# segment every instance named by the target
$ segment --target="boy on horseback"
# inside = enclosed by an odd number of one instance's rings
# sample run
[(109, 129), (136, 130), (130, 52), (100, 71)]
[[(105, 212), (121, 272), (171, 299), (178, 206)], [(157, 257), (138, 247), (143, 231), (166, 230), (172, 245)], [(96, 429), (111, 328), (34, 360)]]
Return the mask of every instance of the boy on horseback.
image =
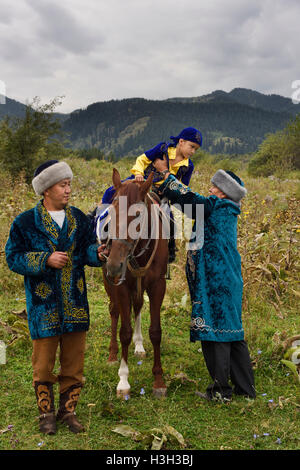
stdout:
[[(173, 142), (161, 142), (154, 147), (140, 155), (136, 160), (135, 164), (131, 170), (132, 175), (125, 180), (132, 179), (140, 182), (147, 178), (151, 172), (154, 172), (153, 189), (155, 193), (164, 180), (162, 174), (155, 169), (153, 162), (157, 159), (163, 159), (165, 155), (168, 166), (168, 171), (172, 174), (185, 185), (188, 187), (194, 168), (191, 158), (202, 144), (202, 133), (193, 127), (186, 127), (176, 137), (172, 136), (170, 138)], [(112, 185), (105, 192), (102, 199), (101, 204), (91, 215), (94, 217), (99, 217), (104, 220), (107, 214), (105, 210), (103, 213), (103, 206), (111, 204), (115, 193), (115, 189)], [(169, 261), (173, 262), (175, 259), (174, 223), (172, 214), (168, 209), (170, 220)]]

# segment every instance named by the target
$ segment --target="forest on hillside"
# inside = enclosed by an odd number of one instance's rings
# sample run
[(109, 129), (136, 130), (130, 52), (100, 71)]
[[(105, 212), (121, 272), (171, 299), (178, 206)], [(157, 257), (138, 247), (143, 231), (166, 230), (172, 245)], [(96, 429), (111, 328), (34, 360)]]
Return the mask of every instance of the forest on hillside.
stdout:
[(160, 142), (169, 140), (171, 135), (177, 135), (184, 127), (193, 126), (200, 130), (203, 135), (203, 149), (212, 153), (243, 154), (256, 151), (266, 134), (284, 127), (291, 116), (287, 113), (276, 113), (233, 102), (223, 102), (218, 100), (207, 103), (195, 103), (159, 102), (141, 99), (130, 100), (112, 101), (90, 105), (87, 109), (73, 112), (63, 125), (63, 129), (68, 133), (69, 147), (82, 149), (97, 148), (101, 149), (106, 153), (112, 152), (119, 158), (130, 155), (136, 155)]
[[(162, 141), (169, 141), (171, 135), (176, 135), (185, 127), (191, 126), (199, 129), (203, 135), (203, 150), (212, 154), (245, 155), (256, 151), (268, 135), (284, 129), (289, 122), (299, 114), (299, 105), (293, 103), (291, 99), (276, 95), (266, 95), (253, 90), (236, 88), (229, 92), (218, 90), (207, 95), (195, 97), (180, 97), (161, 100), (149, 100), (142, 98), (134, 98), (92, 103), (84, 109), (78, 109), (69, 114), (58, 113), (59, 109), (51, 109), (51, 115), (58, 120), (67, 140), (63, 146), (71, 150), (80, 150), (80, 155), (84, 158), (90, 158), (93, 154), (97, 158), (101, 155), (110, 160), (117, 160), (129, 156), (134, 157)], [(25, 105), (9, 98), (0, 107), (0, 122), (9, 120), (12, 126), (16, 119), (24, 119), (28, 106), (35, 108), (38, 101), (37, 96), (32, 102)], [(57, 106), (63, 103), (63, 97), (56, 97), (53, 101)]]

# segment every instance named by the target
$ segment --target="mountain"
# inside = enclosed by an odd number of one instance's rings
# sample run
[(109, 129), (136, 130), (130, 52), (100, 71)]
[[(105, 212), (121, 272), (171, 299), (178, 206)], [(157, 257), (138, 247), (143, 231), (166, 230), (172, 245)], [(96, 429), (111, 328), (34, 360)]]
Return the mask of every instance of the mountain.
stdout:
[[(278, 95), (267, 95), (248, 89), (236, 88), (229, 92), (218, 90), (206, 95), (188, 98), (176, 97), (164, 100), (149, 100), (141, 98), (135, 98), (93, 103), (85, 109), (76, 110), (67, 115), (55, 114), (61, 120), (63, 128), (68, 135), (70, 147), (76, 149), (89, 149), (96, 148), (107, 154), (111, 152), (118, 158), (126, 156), (136, 156), (160, 142), (169, 140), (171, 135), (176, 135), (185, 127), (192, 126), (198, 128), (203, 133), (203, 149), (212, 153), (243, 154), (256, 151), (259, 145), (268, 133), (273, 133), (285, 127), (288, 121), (300, 112), (300, 106), (293, 104), (292, 100)], [(8, 98), (5, 105), (0, 105), (0, 120), (6, 113), (10, 115), (22, 115), (26, 106)]]
[(26, 105), (14, 100), (7, 97), (6, 96), (3, 104), (1, 99), (0, 110), (0, 120), (7, 116), (13, 117), (14, 116), (19, 117), (23, 117), (25, 113)]
[(264, 95), (255, 91), (240, 88), (236, 88), (229, 93), (219, 90), (207, 95), (189, 98), (182, 98), (178, 97), (160, 101), (137, 98), (94, 103), (83, 110), (78, 110), (70, 114), (69, 118), (64, 122), (64, 129), (69, 133), (70, 145), (74, 148), (85, 149), (95, 147), (100, 149), (106, 153), (112, 152), (119, 158), (128, 155), (136, 155), (164, 140), (169, 140), (171, 135), (176, 135), (185, 127), (192, 126), (198, 128), (203, 133), (203, 149), (213, 153), (242, 154), (256, 151), (259, 145), (268, 133), (273, 133), (280, 129), (284, 128), (288, 121), (300, 111), (298, 105), (293, 104), (292, 100), (276, 95)]
[[(0, 98), (2, 98), (0, 102), (0, 121), (6, 117), (16, 117), (20, 118), (24, 117), (26, 108), (26, 104), (21, 103), (15, 100), (5, 96), (4, 103), (2, 101), (4, 96), (0, 95)], [(70, 116), (67, 114), (57, 113), (53, 113), (54, 117), (60, 119), (62, 122)]]
[(210, 94), (191, 98), (172, 98), (168, 101), (179, 102), (210, 102), (216, 100), (227, 102), (232, 102), (232, 101), (247, 105), (252, 107), (274, 112), (286, 112), (296, 116), (300, 111), (299, 106), (294, 104), (291, 99), (275, 94), (268, 95), (252, 90), (241, 88), (235, 88), (228, 93), (221, 90), (216, 90)]

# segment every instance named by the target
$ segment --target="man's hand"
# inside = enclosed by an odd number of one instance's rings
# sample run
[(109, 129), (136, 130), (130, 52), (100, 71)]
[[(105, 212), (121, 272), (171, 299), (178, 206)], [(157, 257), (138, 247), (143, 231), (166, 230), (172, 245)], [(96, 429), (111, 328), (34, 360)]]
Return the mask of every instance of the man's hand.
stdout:
[[(109, 254), (109, 252), (105, 244), (101, 244), (97, 249), (98, 255), (99, 260), (102, 261), (106, 261), (106, 256), (108, 256)], [(103, 256), (104, 254), (105, 256)]]
[(67, 253), (63, 252), (55, 251), (57, 252), (52, 253), (48, 259), (46, 264), (50, 267), (57, 269), (61, 269), (62, 268), (66, 265), (68, 261), (68, 257)]

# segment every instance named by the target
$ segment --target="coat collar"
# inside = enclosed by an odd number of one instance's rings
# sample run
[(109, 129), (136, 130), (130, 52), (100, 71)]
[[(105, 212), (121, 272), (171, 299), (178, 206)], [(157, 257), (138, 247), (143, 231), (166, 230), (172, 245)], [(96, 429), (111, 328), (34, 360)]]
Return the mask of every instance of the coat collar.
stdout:
[[(174, 160), (176, 157), (176, 147), (169, 147), (168, 150), (168, 155), (170, 160)], [(187, 158), (184, 159), (178, 162), (174, 165), (171, 166), (178, 168), (182, 166), (189, 166), (189, 159)]]
[(76, 220), (72, 213), (72, 210), (70, 206), (66, 206), (65, 210), (66, 216), (63, 226), (61, 230), (52, 218), (49, 213), (46, 209), (43, 204), (43, 199), (35, 207), (35, 221), (38, 228), (57, 246), (61, 240), (62, 236), (67, 240), (68, 240), (67, 245), (72, 243), (77, 229), (77, 225)]

